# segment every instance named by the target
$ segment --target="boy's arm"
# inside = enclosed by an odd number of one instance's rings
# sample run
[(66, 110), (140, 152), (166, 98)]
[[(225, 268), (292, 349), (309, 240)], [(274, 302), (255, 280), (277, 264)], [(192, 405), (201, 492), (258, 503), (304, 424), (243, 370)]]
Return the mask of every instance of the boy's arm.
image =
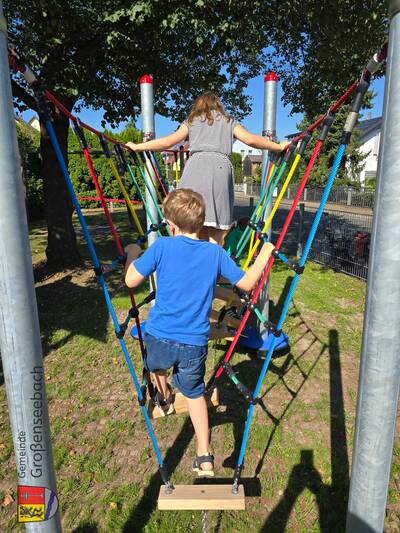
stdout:
[(257, 283), (263, 272), (266, 266), (275, 247), (272, 243), (265, 243), (262, 248), (260, 252), (253, 265), (246, 271), (244, 275), (236, 284), (238, 288), (245, 291), (249, 291), (253, 289)]
[(125, 265), (125, 282), (128, 287), (131, 288), (137, 287), (139, 285), (144, 281), (145, 277), (138, 272), (133, 263), (139, 256), (142, 252), (141, 248), (137, 244), (132, 244), (125, 247), (125, 251), (127, 255), (127, 259)]

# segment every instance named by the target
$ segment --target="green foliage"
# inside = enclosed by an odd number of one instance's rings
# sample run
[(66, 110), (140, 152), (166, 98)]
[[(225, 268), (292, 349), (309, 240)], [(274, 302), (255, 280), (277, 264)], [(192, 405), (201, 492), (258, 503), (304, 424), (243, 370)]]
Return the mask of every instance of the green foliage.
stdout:
[(39, 73), (45, 85), (65, 100), (71, 107), (79, 100), (78, 104), (106, 110), (105, 119), (113, 124), (138, 114), (140, 105), (139, 77), (145, 73), (155, 74), (155, 106), (158, 113), (180, 119), (185, 115), (195, 96), (207, 89), (219, 91), (229, 111), (240, 117), (249, 111), (249, 97), (244, 94), (248, 79), (258, 74), (267, 60), (265, 48), (271, 42), (269, 24), (259, 25), (259, 20), (271, 20), (274, 15), (274, 6), (267, 4), (263, 0), (219, 2), (212, 0), (189, 0), (185, 3), (144, 0), (135, 3), (125, 0), (86, 0), (33, 2), (26, 0), (15, 2), (5, 1), (4, 6), (10, 33), (18, 49), (30, 66)]
[[(348, 112), (348, 106), (344, 106), (338, 110), (335, 120), (332, 125), (329, 134), (318, 157), (308, 180), (309, 185), (325, 185), (334, 161), (340, 142), (344, 125)], [(360, 144), (359, 139), (360, 133), (356, 128), (352, 135), (351, 140), (347, 147), (335, 181), (335, 185), (344, 185), (359, 186), (358, 177), (363, 167), (363, 162), (366, 156), (358, 151)], [(300, 161), (295, 175), (293, 181), (300, 180), (303, 175), (314, 148), (315, 144), (321, 130), (317, 129), (313, 133), (304, 155)], [(300, 122), (297, 126), (302, 131), (317, 119), (319, 115), (315, 115)]]
[(242, 160), (241, 154), (234, 152), (232, 152), (230, 156), (230, 160), (232, 164), (234, 172), (234, 179), (235, 183), (242, 183), (243, 179), (243, 175)]
[(41, 175), (41, 161), (39, 153), (39, 147), (40, 137), (39, 133), (21, 120), (17, 120), (16, 125), (17, 135), (21, 160), (22, 174), (25, 190), (26, 203), (28, 216), (30, 220), (41, 218), (44, 213), (44, 204), (43, 181)]
[[(371, 57), (382, 45), (387, 35), (387, 2), (383, 0), (368, 2), (364, 0), (327, 0), (323, 2), (312, 0), (292, 0), (280, 2), (274, 17), (274, 22), (271, 26), (271, 36), (277, 54), (271, 54), (272, 66), (279, 74), (283, 88), (283, 100), (293, 106), (293, 112), (305, 112), (308, 116), (321, 113), (356, 79)], [(381, 69), (377, 76), (383, 75), (385, 70)]]
[[(83, 153), (75, 154), (70, 152), (82, 152), (79, 142), (71, 128), (70, 132), (68, 145), (69, 157), (69, 171), (77, 196), (98, 197), (85, 159)], [(85, 137), (88, 143), (92, 161), (102, 190), (105, 197), (110, 198), (123, 199), (123, 196), (109, 163), (105, 156), (95, 153), (101, 151), (101, 147), (98, 137), (94, 134), (85, 130)], [(124, 143), (128, 141), (141, 142), (141, 133), (129, 123), (126, 128), (120, 132), (106, 131), (107, 134)], [(124, 184), (131, 199), (139, 199), (133, 182), (128, 173), (124, 179)], [(143, 180), (138, 168), (133, 163), (132, 159), (127, 154), (127, 159), (134, 173), (136, 179), (143, 190)], [(83, 200), (80, 202), (83, 207), (93, 207), (93, 202)], [(109, 147), (112, 157), (114, 153), (112, 144), (109, 142)]]
[(253, 182), (257, 184), (261, 184), (262, 170), (262, 164), (259, 164), (256, 168), (256, 172), (253, 178)]

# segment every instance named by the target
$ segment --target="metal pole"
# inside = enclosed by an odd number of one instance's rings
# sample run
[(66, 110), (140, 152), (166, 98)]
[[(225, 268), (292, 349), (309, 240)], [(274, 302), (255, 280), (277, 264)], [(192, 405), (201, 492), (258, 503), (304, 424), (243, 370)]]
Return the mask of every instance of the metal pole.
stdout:
[[(274, 72), (269, 72), (264, 79), (264, 104), (263, 127), (263, 135), (272, 140), (276, 140), (276, 118), (277, 96), (278, 77)], [(269, 319), (269, 280), (268, 278), (260, 295), (260, 309), (266, 321)], [(266, 164), (268, 164), (269, 154), (267, 150), (263, 150), (263, 154), (262, 171), (261, 176), (265, 175)], [(272, 208), (272, 198), (265, 209), (263, 217), (264, 223), (268, 218)], [(259, 323), (259, 332), (261, 336), (267, 338), (269, 333), (261, 323)], [(272, 225), (271, 223), (267, 231), (269, 239), (272, 233)]]
[(377, 176), (377, 184), (368, 279), (362, 348), (355, 435), (353, 450), (352, 470), (346, 529), (347, 533), (383, 532), (394, 436), (400, 378), (400, 257), (398, 250), (400, 239), (400, 214), (399, 210), (400, 194), (400, 87), (400, 0), (391, 0), (389, 4), (390, 26), (384, 104), (382, 137)]
[(61, 532), (52, 452), (40, 335), (25, 208), (12, 98), (7, 51), (7, 33), (1, 0), (0, 1), (0, 149), (2, 155), (0, 162), (0, 320), (0, 344), (13, 440), (16, 457), (19, 491), (19, 504), (19, 517), (25, 509), (30, 510), (29, 502), (35, 487), (43, 488), (37, 497), (41, 503), (36, 506), (40, 511), (43, 521), (25, 523), (26, 532)]
[[(143, 75), (140, 79), (141, 103), (142, 124), (143, 138), (146, 141), (154, 139), (155, 135), (154, 107), (153, 88), (153, 78), (149, 75)], [(149, 186), (151, 193), (146, 187), (146, 203), (155, 223), (159, 222), (158, 212), (151, 196), (152, 192), (153, 197), (158, 198), (152, 181), (156, 182), (156, 175), (150, 163), (147, 166), (154, 180), (149, 180)], [(154, 231), (149, 233), (148, 238), (148, 245), (150, 246), (157, 238), (157, 232)], [(152, 222), (148, 214), (147, 217), (147, 228), (149, 231)], [(155, 290), (156, 287), (151, 286), (151, 290)]]

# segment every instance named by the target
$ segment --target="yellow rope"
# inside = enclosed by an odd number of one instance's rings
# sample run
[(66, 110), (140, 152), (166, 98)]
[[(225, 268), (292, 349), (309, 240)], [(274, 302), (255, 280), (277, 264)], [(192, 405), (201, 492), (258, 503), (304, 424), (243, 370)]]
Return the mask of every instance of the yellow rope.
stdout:
[(179, 176), (178, 163), (178, 158), (174, 152), (175, 166), (175, 175), (176, 187), (178, 187)]
[(144, 232), (133, 205), (129, 197), (118, 171), (114, 162), (111, 158), (107, 158), (107, 159), (118, 184), (126, 202), (126, 204), (133, 218), (138, 230), (140, 235), (144, 235)]
[[(293, 176), (296, 169), (301, 158), (301, 154), (296, 154), (296, 155), (289, 172), (280, 192), (268, 218), (263, 226), (262, 233), (265, 233), (268, 228), (269, 227), (282, 198)], [(244, 270), (246, 270), (259, 245), (260, 245), (261, 240), (258, 240), (250, 251), (249, 255), (243, 267)]]
[[(150, 170), (151, 165), (147, 157), (145, 157), (145, 164), (144, 166), (147, 173), (153, 185), (154, 189), (156, 192), (158, 199), (162, 205), (163, 202), (163, 198), (158, 188), (158, 184), (156, 183)], [(149, 164), (149, 168), (148, 166)]]
[[(256, 235), (256, 230), (252, 230), (249, 246), (248, 257), (251, 261), (250, 252), (253, 247), (255, 235)], [(275, 163), (272, 163), (272, 164), (269, 171), (266, 182), (265, 186), (266, 188), (268, 184), (273, 171), (275, 167)], [(256, 218), (257, 218), (264, 208), (264, 203), (262, 203), (258, 208), (257, 212), (256, 213)], [(263, 199), (266, 200), (266, 198)]]

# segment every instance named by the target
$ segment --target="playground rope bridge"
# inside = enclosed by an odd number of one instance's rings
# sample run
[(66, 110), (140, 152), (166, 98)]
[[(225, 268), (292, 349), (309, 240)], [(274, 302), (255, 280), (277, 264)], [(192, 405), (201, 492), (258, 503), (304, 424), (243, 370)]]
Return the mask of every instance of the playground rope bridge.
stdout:
[[(149, 234), (168, 235), (160, 206), (169, 189), (156, 157), (152, 152), (139, 153), (133, 152), (125, 145), (86, 124), (66, 109), (52, 93), (43, 87), (33, 72), (26, 66), (12, 48), (9, 52), (10, 67), (21, 73), (32, 89), (38, 105), (40, 117), (46, 128), (54, 149), (70, 195), (80, 222), (93, 264), (94, 271), (104, 295), (108, 310), (137, 394), (138, 401), (149, 435), (165, 489), (160, 495), (160, 508), (171, 509), (244, 509), (244, 493), (240, 481), (254, 410), (258, 403), (261, 388), (285, 321), (291, 301), (305, 266), (327, 200), (357, 120), (364, 96), (369, 87), (372, 75), (376, 72), (386, 57), (387, 44), (370, 60), (358, 78), (322, 116), (292, 141), (285, 153), (272, 157), (266, 166), (262, 181), (263, 185), (259, 200), (232, 257), (239, 259), (247, 247), (248, 253), (243, 267), (247, 268), (252, 261), (260, 244), (268, 240), (267, 231), (278, 208), (281, 200), (305, 153), (307, 145), (312, 141), (312, 132), (320, 127), (320, 132), (275, 246), (272, 256), (256, 288), (250, 296), (243, 293), (228, 295), (225, 306), (218, 319), (221, 326), (232, 300), (239, 297), (243, 307), (233, 339), (211, 383), (211, 389), (225, 373), (248, 403), (247, 419), (229, 497), (226, 497), (226, 486), (214, 487), (214, 502), (210, 501), (211, 492), (207, 489), (208, 500), (200, 496), (197, 488), (174, 487), (164, 464), (146, 405), (147, 394), (154, 396), (152, 384), (146, 372), (142, 368), (140, 381), (133, 366), (125, 338), (131, 319), (135, 321), (142, 358), (145, 354), (138, 309), (155, 297), (154, 291), (138, 305), (135, 301), (133, 290), (129, 291), (132, 306), (123, 322), (118, 321), (104, 277), (110, 271), (123, 265), (126, 259), (122, 245), (106, 203), (113, 200), (105, 197), (92, 161), (91, 151), (85, 136), (85, 129), (98, 138), (104, 156), (107, 160), (124, 199), (118, 201), (126, 204), (135, 223), (139, 235), (136, 242), (145, 245)], [(91, 175), (97, 196), (80, 199), (100, 201), (114, 240), (117, 254), (116, 259), (105, 265), (100, 262), (84, 216), (69, 175), (50, 117), (48, 102), (54, 105), (70, 120), (81, 147)], [(336, 112), (349, 98), (353, 97), (336, 156), (301, 256), (297, 262), (287, 257), (280, 250), (304, 188), (326, 140)], [(240, 380), (229, 362), (252, 312), (270, 332), (271, 342), (253, 391)], [(278, 321), (275, 325), (264, 318), (257, 302), (275, 260), (280, 260), (295, 272)], [(124, 183), (125, 177), (129, 178), (149, 219), (148, 229), (144, 231)], [(274, 191), (278, 186), (282, 187), (272, 210), (263, 224), (263, 218)], [(133, 163), (138, 168), (151, 204), (146, 199), (132, 168)], [(189, 491), (191, 496), (185, 499), (181, 491)], [(171, 151), (176, 159), (179, 152)]]

